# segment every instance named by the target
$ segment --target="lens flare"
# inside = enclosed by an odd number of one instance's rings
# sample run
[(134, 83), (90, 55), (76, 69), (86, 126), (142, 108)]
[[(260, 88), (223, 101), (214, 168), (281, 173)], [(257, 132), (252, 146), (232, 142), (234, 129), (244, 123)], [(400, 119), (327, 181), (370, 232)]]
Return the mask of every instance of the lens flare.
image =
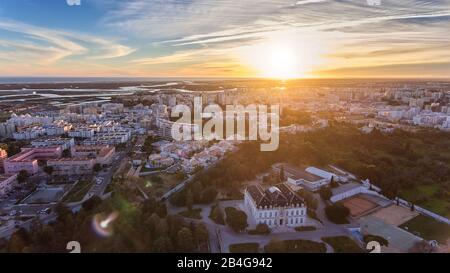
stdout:
[(108, 237), (112, 235), (113, 233), (113, 227), (112, 223), (118, 218), (119, 214), (118, 212), (114, 212), (105, 217), (105, 215), (103, 214), (96, 214), (93, 218), (92, 225), (95, 232), (99, 235), (103, 237)]

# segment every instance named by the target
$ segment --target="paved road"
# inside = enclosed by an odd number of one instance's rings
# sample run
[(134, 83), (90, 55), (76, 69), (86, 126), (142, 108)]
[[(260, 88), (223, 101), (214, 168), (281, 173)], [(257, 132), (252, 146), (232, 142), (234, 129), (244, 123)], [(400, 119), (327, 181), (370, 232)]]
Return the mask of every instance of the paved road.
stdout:
[[(114, 157), (111, 166), (103, 170), (94, 176), (94, 182), (90, 189), (83, 199), (83, 201), (87, 200), (93, 196), (101, 196), (105, 193), (104, 192), (108, 186), (112, 181), (112, 178), (115, 172), (119, 167), (122, 162), (125, 158), (127, 153), (123, 152), (118, 152)], [(102, 183), (101, 184), (97, 184), (96, 182), (96, 178), (100, 178), (102, 179)]]

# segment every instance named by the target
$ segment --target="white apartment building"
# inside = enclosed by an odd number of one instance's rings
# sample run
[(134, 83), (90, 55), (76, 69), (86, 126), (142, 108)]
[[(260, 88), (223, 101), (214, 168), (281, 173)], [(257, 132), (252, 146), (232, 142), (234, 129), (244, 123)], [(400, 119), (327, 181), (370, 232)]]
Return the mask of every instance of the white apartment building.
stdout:
[(77, 127), (79, 128), (75, 128), (68, 132), (68, 136), (72, 138), (90, 138), (94, 136), (95, 132), (96, 131), (92, 128), (88, 127)]
[(37, 138), (44, 135), (45, 134), (45, 130), (41, 127), (39, 126), (35, 126), (37, 127), (29, 128), (25, 129), (18, 132), (14, 132), (13, 134), (13, 138), (16, 140), (29, 140)]
[(396, 121), (401, 120), (405, 113), (405, 110), (392, 110), (388, 109), (390, 110), (381, 110), (377, 112), (378, 117), (386, 119), (392, 121)]
[(13, 137), (13, 133), (16, 132), (16, 127), (13, 123), (5, 122), (4, 123), (0, 123), (0, 137), (10, 138)]
[(53, 117), (43, 116), (31, 116), (30, 114), (20, 115), (12, 114), (10, 119), (6, 122), (13, 124), (17, 126), (27, 126), (33, 124), (50, 124), (54, 121)]
[(118, 131), (116, 132), (112, 132), (98, 133), (94, 136), (91, 137), (83, 142), (84, 145), (117, 145), (123, 143), (127, 143), (131, 137), (131, 132), (129, 131)]
[(49, 136), (56, 136), (64, 134), (71, 129), (72, 126), (71, 125), (61, 121), (57, 122), (53, 123), (55, 124), (45, 125), (43, 127), (44, 133)]
[(31, 142), (31, 146), (32, 146), (37, 148), (42, 147), (61, 146), (63, 150), (69, 149), (75, 145), (74, 139), (72, 138), (43, 138), (39, 139), (36, 139)]
[(173, 139), (172, 133), (172, 129), (174, 125), (179, 126), (180, 130), (180, 134), (182, 134), (186, 132), (189, 132), (193, 139), (194, 134), (200, 132), (200, 128), (197, 124), (185, 123), (176, 123), (166, 119), (158, 118), (156, 122), (156, 124), (159, 129), (158, 133), (162, 138), (169, 139)]
[(296, 227), (306, 225), (307, 213), (307, 208), (302, 198), (300, 197), (285, 184), (279, 184), (264, 191), (259, 185), (252, 185), (247, 188), (244, 195), (244, 205), (249, 217), (254, 224), (266, 224), (269, 228), (286, 227)]
[(17, 174), (10, 174), (8, 175), (4, 174), (0, 174), (0, 197), (1, 197), (11, 191), (14, 187), (17, 182)]
[(122, 113), (123, 113), (124, 109), (124, 105), (120, 103), (103, 103), (101, 107), (102, 112), (107, 113), (115, 114)]

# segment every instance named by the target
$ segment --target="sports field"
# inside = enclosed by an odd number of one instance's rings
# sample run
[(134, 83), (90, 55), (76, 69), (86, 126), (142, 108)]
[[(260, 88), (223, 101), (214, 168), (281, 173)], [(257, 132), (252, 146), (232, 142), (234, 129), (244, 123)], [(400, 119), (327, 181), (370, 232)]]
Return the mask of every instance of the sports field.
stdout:
[(349, 198), (342, 201), (342, 204), (350, 210), (350, 214), (353, 218), (357, 218), (362, 216), (369, 212), (378, 207), (378, 204), (375, 203), (360, 196), (356, 196)]

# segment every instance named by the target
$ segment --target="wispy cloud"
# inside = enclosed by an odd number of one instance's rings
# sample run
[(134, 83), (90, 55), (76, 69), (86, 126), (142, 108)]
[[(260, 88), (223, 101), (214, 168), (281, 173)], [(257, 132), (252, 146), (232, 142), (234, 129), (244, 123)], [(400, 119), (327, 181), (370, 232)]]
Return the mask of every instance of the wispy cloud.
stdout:
[(326, 2), (326, 0), (301, 0), (303, 1), (298, 1), (293, 5), (303, 5), (317, 3)]
[(30, 51), (33, 52), (47, 53), (42, 55), (36, 54), (35, 57), (40, 58), (42, 63), (55, 62), (71, 56), (82, 56), (95, 59), (103, 59), (121, 57), (132, 53), (134, 49), (114, 42), (106, 39), (95, 37), (91, 35), (70, 32), (45, 28), (14, 21), (0, 21), (0, 29), (9, 32), (17, 33), (21, 38), (17, 40), (12, 39), (4, 42), (3, 51), (10, 47), (8, 54), (12, 54), (24, 56), (31, 55)]
[[(135, 0), (122, 1), (108, 0), (92, 0), (96, 7), (106, 11), (98, 22), (92, 22), (97, 32), (89, 33), (80, 33), (66, 30), (42, 28), (12, 21), (0, 21), (0, 29), (21, 34), (21, 38), (7, 39), (0, 36), (6, 42), (0, 42), (0, 59), (11, 56), (43, 63), (52, 63), (73, 60), (99, 65), (99, 69), (105, 69), (101, 65), (109, 61), (115, 64), (114, 71), (145, 73), (182, 73), (195, 74), (193, 70), (223, 73), (227, 71), (252, 73), (246, 65), (244, 58), (239, 59), (242, 52), (249, 52), (278, 37), (281, 43), (288, 42), (305, 59), (309, 53), (322, 60), (318, 69), (318, 62), (310, 61), (314, 72), (343, 70), (347, 73), (352, 68), (378, 66), (400, 67), (430, 63), (450, 62), (447, 46), (450, 42), (448, 27), (450, 20), (450, 0), (382, 0), (381, 6), (369, 6), (366, 0), (247, 0), (243, 1), (229, 0)], [(106, 35), (97, 35), (99, 32), (126, 37), (126, 42), (110, 38)], [(367, 73), (381, 70), (366, 68)], [(438, 69), (444, 66), (432, 66)]]

